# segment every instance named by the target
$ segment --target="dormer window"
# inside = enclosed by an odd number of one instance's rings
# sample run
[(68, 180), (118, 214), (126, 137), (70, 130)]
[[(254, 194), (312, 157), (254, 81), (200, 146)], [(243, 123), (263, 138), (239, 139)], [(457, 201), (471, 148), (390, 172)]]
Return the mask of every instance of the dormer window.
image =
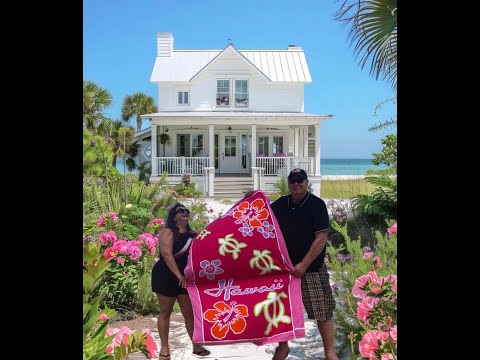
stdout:
[[(226, 79), (217, 80), (216, 106), (222, 108), (226, 107), (231, 108), (232, 106), (237, 108), (242, 107), (248, 107), (249, 102), (248, 87), (248, 80)], [(229, 85), (234, 83), (234, 87)], [(234, 101), (230, 101), (231, 98)]]
[(178, 105), (189, 105), (189, 91), (179, 91), (178, 93), (177, 102), (178, 100)]

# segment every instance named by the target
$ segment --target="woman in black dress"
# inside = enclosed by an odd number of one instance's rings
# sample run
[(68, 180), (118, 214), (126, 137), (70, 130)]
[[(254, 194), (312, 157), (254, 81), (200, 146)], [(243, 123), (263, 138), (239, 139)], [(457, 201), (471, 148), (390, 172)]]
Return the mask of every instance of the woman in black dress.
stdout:
[[(192, 305), (186, 287), (186, 280), (184, 274), (184, 270), (187, 264), (188, 254), (191, 242), (198, 232), (192, 230), (189, 224), (190, 212), (182, 203), (175, 203), (171, 207), (168, 213), (165, 227), (159, 235), (159, 240), (160, 258), (155, 264), (152, 270), (152, 291), (156, 293), (159, 305), (159, 312), (157, 325), (161, 342), (161, 346), (159, 360), (170, 360), (170, 349), (168, 339), (170, 323), (170, 318), (175, 300), (179, 303), (182, 314), (185, 320), (185, 327), (191, 339), (194, 327)], [(193, 353), (200, 356), (208, 356), (210, 352), (201, 346), (193, 343)]]

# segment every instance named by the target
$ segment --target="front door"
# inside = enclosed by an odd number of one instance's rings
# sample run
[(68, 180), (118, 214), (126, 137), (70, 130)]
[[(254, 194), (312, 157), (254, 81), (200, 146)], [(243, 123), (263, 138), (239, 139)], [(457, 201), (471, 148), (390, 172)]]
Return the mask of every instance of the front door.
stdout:
[(227, 133), (229, 134), (221, 134), (221, 140), (220, 159), (220, 173), (235, 173), (239, 172), (238, 165), (238, 151), (237, 147), (238, 143), (238, 134)]

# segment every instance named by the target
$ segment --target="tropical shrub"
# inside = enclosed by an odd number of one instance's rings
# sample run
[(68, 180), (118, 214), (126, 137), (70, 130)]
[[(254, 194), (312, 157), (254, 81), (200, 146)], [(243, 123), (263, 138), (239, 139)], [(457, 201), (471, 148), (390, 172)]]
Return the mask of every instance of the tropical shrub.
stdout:
[(180, 183), (175, 185), (174, 189), (178, 195), (181, 195), (187, 197), (198, 197), (202, 194), (196, 188), (196, 183), (192, 181), (191, 180), (191, 175), (187, 174), (183, 174), (181, 178), (181, 182)]
[[(114, 260), (111, 267), (106, 271), (104, 280), (100, 290), (105, 292), (102, 304), (120, 310), (129, 310), (134, 308), (136, 295), (137, 295), (139, 278), (146, 272), (146, 259), (155, 255), (157, 250), (158, 238), (151, 233), (147, 232), (139, 235), (136, 240), (119, 239), (116, 230), (122, 228), (121, 221), (115, 213), (110, 213), (99, 218), (97, 222), (98, 226), (104, 229), (105, 232), (101, 233), (99, 238), (102, 250), (105, 258)], [(150, 225), (150, 228), (158, 231), (159, 226), (164, 226), (160, 222), (157, 227)]]
[[(346, 224), (342, 226), (335, 222), (331, 222), (332, 227), (345, 238), (345, 243), (338, 247), (328, 246), (327, 250), (329, 261), (329, 266), (332, 271), (333, 288), (337, 305), (335, 310), (337, 337), (343, 345), (339, 352), (344, 352), (350, 347), (350, 359), (357, 360), (359, 354), (363, 356), (368, 353), (369, 359), (395, 359), (396, 349), (396, 288), (397, 254), (396, 224), (388, 223), (392, 226), (387, 230), (388, 234), (383, 235), (379, 230), (375, 232), (376, 241), (374, 246), (362, 246), (360, 238), (353, 240), (349, 237)], [(370, 352), (368, 346), (377, 351)]]
[(83, 243), (83, 360), (126, 360), (129, 354), (140, 351), (149, 358), (154, 358), (156, 349), (156, 344), (149, 329), (143, 332), (139, 330), (133, 331), (126, 327), (121, 330), (121, 338), (115, 334), (119, 332), (118, 329), (108, 327), (110, 317), (115, 314), (115, 310), (107, 308), (99, 309), (99, 304), (104, 294), (102, 290), (95, 295), (96, 290), (101, 284), (102, 278), (111, 265), (110, 259), (102, 256), (101, 243), (89, 237), (85, 237)]
[(352, 198), (352, 204), (357, 214), (365, 218), (370, 223), (383, 223), (388, 219), (397, 219), (397, 181), (396, 177), (380, 176), (382, 177), (365, 177), (366, 181), (378, 187), (369, 195), (359, 195)]

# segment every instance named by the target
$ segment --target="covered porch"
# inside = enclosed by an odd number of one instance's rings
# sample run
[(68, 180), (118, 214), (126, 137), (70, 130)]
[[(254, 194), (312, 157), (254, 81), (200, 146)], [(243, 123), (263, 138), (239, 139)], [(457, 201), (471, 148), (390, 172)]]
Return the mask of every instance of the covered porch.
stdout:
[(190, 174), (200, 190), (207, 196), (214, 196), (214, 178), (220, 176), (247, 176), (252, 178), (254, 187), (269, 192), (280, 177), (285, 177), (294, 167), (300, 167), (307, 171), (314, 187), (317, 178), (319, 194), (320, 164), (320, 126), (321, 120), (331, 119), (331, 115), (319, 115), (300, 113), (263, 113), (246, 112), (165, 112), (143, 115), (142, 118), (151, 119), (151, 166), (152, 170), (151, 181), (157, 181), (165, 171), (170, 182), (178, 182), (183, 174)]

